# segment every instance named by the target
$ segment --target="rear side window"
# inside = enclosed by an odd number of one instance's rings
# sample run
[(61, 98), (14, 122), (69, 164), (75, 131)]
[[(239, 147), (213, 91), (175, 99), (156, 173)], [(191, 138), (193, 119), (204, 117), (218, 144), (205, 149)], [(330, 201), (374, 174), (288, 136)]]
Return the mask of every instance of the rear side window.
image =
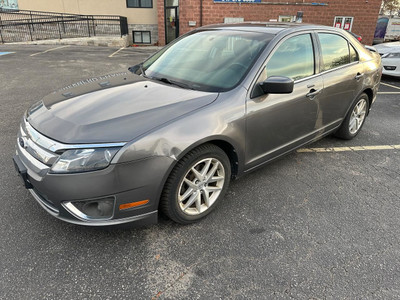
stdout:
[(359, 61), (359, 59), (358, 54), (354, 48), (351, 44), (349, 44), (350, 56), (350, 62), (354, 62)]
[(318, 36), (320, 41), (322, 53), (323, 61), (323, 71), (333, 69), (350, 63), (351, 62), (358, 61), (358, 55), (354, 48), (349, 44), (347, 40), (340, 36), (335, 34), (323, 33), (319, 33)]
[(310, 76), (314, 74), (314, 56), (313, 45), (310, 34), (303, 34), (301, 35), (295, 36), (288, 39), (281, 44), (268, 61), (264, 70), (261, 76), (261, 81), (271, 76), (285, 76), (297, 80)]

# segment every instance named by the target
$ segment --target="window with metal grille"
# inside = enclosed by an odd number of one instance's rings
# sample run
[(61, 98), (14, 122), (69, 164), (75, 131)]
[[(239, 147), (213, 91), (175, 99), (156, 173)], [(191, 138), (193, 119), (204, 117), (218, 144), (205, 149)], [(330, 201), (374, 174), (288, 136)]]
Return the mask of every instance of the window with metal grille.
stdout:
[(133, 38), (133, 43), (136, 44), (151, 44), (151, 36), (150, 31), (134, 31), (132, 32)]
[(343, 29), (347, 31), (351, 31), (353, 23), (354, 17), (344, 16), (336, 16), (334, 20), (334, 27)]

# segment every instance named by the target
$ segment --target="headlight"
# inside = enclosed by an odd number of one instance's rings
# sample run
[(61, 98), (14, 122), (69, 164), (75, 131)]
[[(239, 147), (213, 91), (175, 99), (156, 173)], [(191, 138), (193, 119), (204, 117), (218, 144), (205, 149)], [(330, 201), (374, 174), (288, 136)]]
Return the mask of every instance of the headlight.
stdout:
[(98, 170), (106, 168), (110, 163), (113, 158), (120, 148), (97, 148), (93, 149), (84, 149), (68, 150), (63, 153), (53, 165), (50, 171), (52, 173), (67, 173), (84, 172)]
[(383, 55), (382, 54), (382, 58), (400, 58), (400, 53), (387, 53)]

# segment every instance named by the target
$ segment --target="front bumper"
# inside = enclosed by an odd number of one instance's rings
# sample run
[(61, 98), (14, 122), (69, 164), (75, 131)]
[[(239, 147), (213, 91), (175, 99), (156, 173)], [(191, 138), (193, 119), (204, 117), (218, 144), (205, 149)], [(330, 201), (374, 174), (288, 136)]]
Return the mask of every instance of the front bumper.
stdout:
[(382, 63), (383, 67), (382, 74), (387, 75), (393, 76), (400, 77), (400, 68), (399, 59), (386, 58), (382, 58)]
[(397, 68), (393, 70), (389, 70), (384, 68), (382, 72), (382, 74), (391, 76), (400, 77), (400, 68)]
[[(138, 225), (145, 225), (157, 222), (159, 199), (167, 172), (173, 162), (172, 158), (158, 156), (127, 163), (113, 164), (105, 169), (91, 172), (68, 174), (49, 174), (50, 167), (44, 164), (31, 155), (24, 147), (17, 143), (16, 154), (13, 158), (16, 169), (23, 180), (25, 186), (40, 205), (49, 213), (57, 218), (70, 223), (89, 226), (106, 226), (134, 222)], [(114, 205), (111, 217), (104, 219), (83, 218), (69, 209), (65, 204), (78, 201), (97, 201), (105, 198), (114, 200)], [(147, 204), (122, 210), (120, 205), (148, 199)]]
[(58, 210), (52, 206), (45, 200), (33, 189), (29, 189), (29, 191), (34, 198), (48, 213), (61, 220), (70, 223), (78, 225), (95, 226), (110, 226), (122, 224), (127, 223), (131, 223), (135, 222), (138, 225), (146, 225), (153, 224), (157, 223), (158, 218), (158, 214), (157, 210), (152, 212), (150, 212), (143, 214), (117, 219), (101, 220), (97, 220), (85, 221), (74, 218), (66, 217), (60, 215)]

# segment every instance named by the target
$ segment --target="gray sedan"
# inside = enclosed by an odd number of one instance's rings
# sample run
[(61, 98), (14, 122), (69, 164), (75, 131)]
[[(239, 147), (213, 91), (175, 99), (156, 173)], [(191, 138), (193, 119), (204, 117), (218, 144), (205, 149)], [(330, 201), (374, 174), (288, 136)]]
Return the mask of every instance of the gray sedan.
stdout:
[(27, 110), (22, 119), (14, 162), (25, 186), (44, 209), (55, 217), (71, 223), (93, 226), (113, 225), (130, 222), (145, 224), (156, 222), (160, 210), (174, 221), (184, 224), (195, 222), (210, 213), (222, 199), (231, 180), (307, 144), (330, 134), (349, 140), (359, 133), (375, 100), (382, 73), (380, 57), (364, 48), (354, 37), (339, 29), (321, 26), (273, 23), (269, 24), (244, 24), (208, 26), (194, 30), (171, 43), (143, 63), (132, 67), (128, 71), (84, 80), (64, 88), (45, 97)]

